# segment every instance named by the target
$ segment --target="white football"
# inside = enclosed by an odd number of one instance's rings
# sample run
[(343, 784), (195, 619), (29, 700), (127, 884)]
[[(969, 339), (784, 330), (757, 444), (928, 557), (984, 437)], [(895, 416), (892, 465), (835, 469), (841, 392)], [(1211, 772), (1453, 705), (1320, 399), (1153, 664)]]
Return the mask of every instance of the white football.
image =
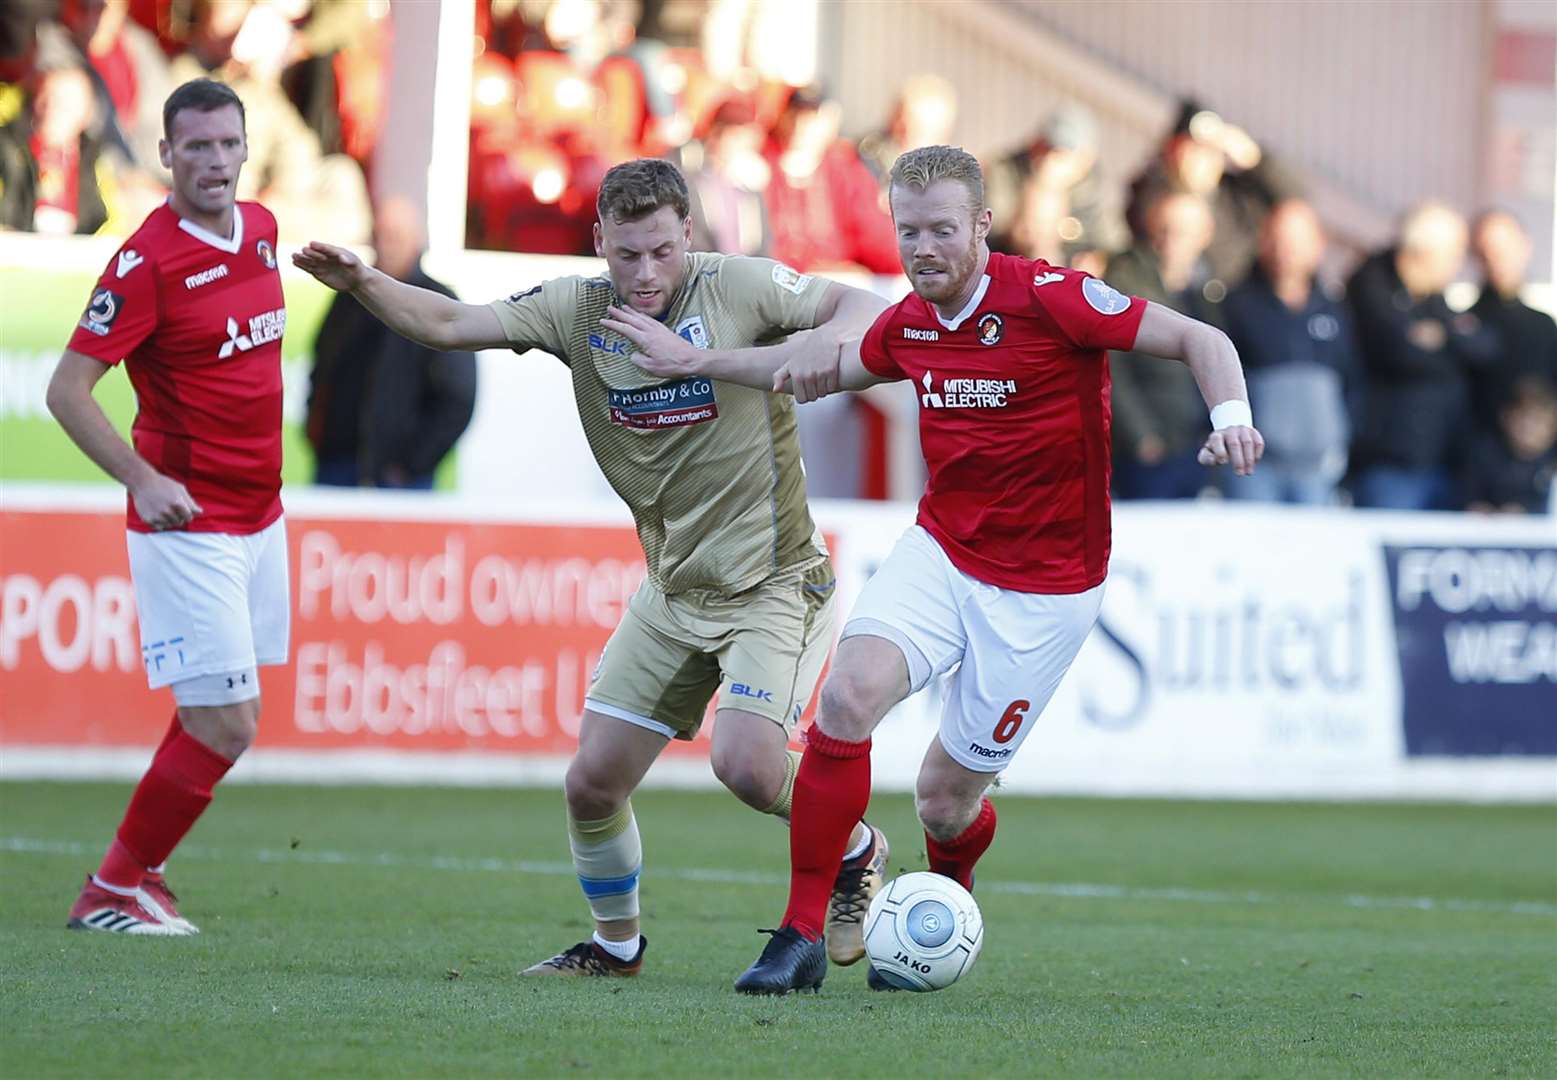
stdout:
[(931, 991), (946, 988), (971, 969), (981, 950), (983, 934), (982, 915), (971, 893), (950, 878), (930, 872), (913, 872), (896, 877), (872, 899), (865, 922), (864, 937), (868, 958), (882, 979), (905, 991)]

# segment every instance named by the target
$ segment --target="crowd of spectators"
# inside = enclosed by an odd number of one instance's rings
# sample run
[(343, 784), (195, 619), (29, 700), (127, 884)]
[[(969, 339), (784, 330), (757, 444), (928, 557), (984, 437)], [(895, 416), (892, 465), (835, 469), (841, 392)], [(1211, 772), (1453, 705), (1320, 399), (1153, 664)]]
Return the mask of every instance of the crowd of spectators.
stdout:
[[(1360, 260), (1344, 283), (1331, 274), (1338, 261), (1300, 179), (1242, 128), (1190, 101), (1133, 180), (1101, 172), (1098, 119), (1077, 103), (1061, 107), (986, 160), (987, 198), (996, 219), (992, 247), (1105, 275), (1113, 285), (1224, 328), (1240, 350), (1269, 457), (1253, 479), (1215, 481), (1193, 461), (1207, 421), (1188, 369), (1126, 352), (1112, 357), (1116, 493), (1122, 498), (1226, 498), (1403, 509), (1545, 510), (1557, 465), (1557, 324), (1520, 300), (1532, 246), (1518, 220), (1488, 211), (1470, 227), (1453, 207), (1428, 201), (1406, 214), (1391, 245)], [(690, 26), (666, 26), (664, 0), (478, 0), (469, 148), (467, 242), (472, 247), (569, 255), (591, 254), (595, 190), (608, 167), (631, 156), (670, 156), (689, 177), (697, 247), (778, 258), (803, 271), (899, 272), (884, 183), (893, 159), (906, 148), (956, 140), (957, 94), (943, 78), (919, 75), (905, 83), (879, 129), (856, 141), (840, 136), (841, 107), (817, 86), (792, 87), (730, 64), (713, 71)], [(207, 72), (235, 84), (249, 108), (250, 155), (243, 195), (263, 197), (279, 216), (284, 237), (366, 240), (372, 224), (365, 189), (386, 75), (386, 4), (379, 0), (8, 0), (0, 26), (0, 227), (83, 233), (133, 224), (163, 192), (156, 105), (173, 82)], [(1444, 291), (1463, 274), (1468, 248), (1483, 271), (1481, 297), (1466, 311), (1451, 309)]]
[[(1209, 477), (1192, 462), (1204, 429), (1203, 407), (1194, 381), (1183, 368), (1127, 353), (1112, 358), (1116, 494), (1123, 498), (1191, 498), (1215, 493), (1232, 499), (1406, 510), (1549, 512), (1557, 501), (1557, 322), (1521, 301), (1533, 245), (1521, 224), (1508, 212), (1486, 211), (1471, 229), (1457, 209), (1427, 199), (1403, 215), (1390, 245), (1362, 257), (1343, 283), (1327, 275), (1327, 239), (1318, 213), (1304, 198), (1303, 184), (1240, 129), (1188, 102), (1159, 152), (1130, 186), (1124, 214), (1131, 241), (1107, 260), (1103, 273), (1115, 287), (1172, 307), (1227, 331), (1245, 364), (1251, 402), (1267, 444), (1267, 458), (1253, 478)], [(1445, 294), (1464, 272), (1471, 247), (1483, 279), (1479, 300), (1465, 311), (1451, 307)], [(1040, 255), (1040, 243), (1016, 247)]]
[[(1075, 103), (1045, 116), (1032, 135), (986, 160), (987, 199), (996, 219), (992, 247), (1102, 274), (1115, 286), (1224, 328), (1240, 348), (1270, 458), (1254, 479), (1218, 481), (1194, 462), (1206, 425), (1204, 406), (1188, 369), (1126, 352), (1112, 357), (1116, 493), (1122, 498), (1190, 498), (1214, 493), (1234, 499), (1409, 509), (1544, 509), (1550, 497), (1557, 385), (1557, 326), (1519, 301), (1530, 245), (1517, 220), (1491, 213), (1477, 223), (1475, 248), (1488, 284), (1472, 310), (1454, 312), (1443, 295), (1463, 270), (1467, 225), (1449, 206), (1427, 202), (1404, 217), (1394, 244), (1363, 259), (1344, 286), (1327, 272), (1337, 262), (1300, 177), (1239, 126), (1188, 101), (1153, 155), (1129, 183), (1101, 174), (1097, 118)], [(658, 4), (560, 0), (548, 6), (490, 0), (481, 7), (485, 43), (475, 90), (468, 241), (475, 246), (587, 255), (590, 251), (594, 185), (610, 163), (638, 154), (670, 155), (690, 178), (696, 243), (706, 249), (777, 257), (803, 271), (899, 272), (883, 182), (892, 160), (907, 148), (955, 140), (956, 94), (944, 79), (922, 75), (905, 82), (881, 128), (854, 142), (840, 137), (840, 107), (820, 89), (712, 77), (693, 41), (666, 42)]]
[(481, 0), (477, 7), (479, 52), (473, 74), (467, 236), (471, 247), (578, 255), (593, 253), (594, 193), (609, 166), (633, 156), (670, 156), (688, 176), (694, 199), (694, 225), (700, 246), (736, 253), (768, 255), (805, 270), (857, 270), (887, 274), (898, 272), (895, 241), (881, 190), (885, 171), (903, 146), (948, 139), (956, 105), (949, 85), (937, 78), (909, 84), (887, 127), (860, 145), (840, 137), (841, 107), (815, 86), (792, 87), (739, 68), (727, 77), (711, 72), (697, 43), (677, 38), (660, 25), (661, 4), (609, 0), (558, 0), (548, 5)]
[(245, 102), (249, 153), (238, 197), (263, 199), (276, 216), (284, 240), (323, 235), (348, 243), (366, 242), (372, 227), (365, 176), (377, 133), (387, 57), (388, 0), (8, 0), (0, 9), (0, 228), (55, 233), (128, 233), (167, 193), (169, 175), (160, 158), (161, 104), (174, 86), (192, 77), (211, 76), (232, 84)]

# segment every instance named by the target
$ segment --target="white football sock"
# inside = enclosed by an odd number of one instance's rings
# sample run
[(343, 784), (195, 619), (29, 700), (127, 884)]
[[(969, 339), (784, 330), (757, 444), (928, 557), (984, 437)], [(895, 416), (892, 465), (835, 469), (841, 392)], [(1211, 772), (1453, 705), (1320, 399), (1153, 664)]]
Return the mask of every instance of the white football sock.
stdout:
[(604, 938), (597, 930), (592, 936), (595, 945), (614, 957), (625, 962), (630, 962), (636, 957), (639, 949), (639, 939), (635, 937), (629, 941), (615, 942)]

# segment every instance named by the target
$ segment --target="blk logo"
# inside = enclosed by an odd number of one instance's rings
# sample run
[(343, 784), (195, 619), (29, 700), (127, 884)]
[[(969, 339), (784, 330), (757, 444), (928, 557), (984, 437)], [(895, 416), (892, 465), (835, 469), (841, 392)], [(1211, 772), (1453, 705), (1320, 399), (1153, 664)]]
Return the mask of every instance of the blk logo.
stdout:
[(731, 693), (736, 696), (743, 696), (766, 702), (773, 702), (772, 691), (754, 688), (746, 684), (737, 683), (732, 685)]

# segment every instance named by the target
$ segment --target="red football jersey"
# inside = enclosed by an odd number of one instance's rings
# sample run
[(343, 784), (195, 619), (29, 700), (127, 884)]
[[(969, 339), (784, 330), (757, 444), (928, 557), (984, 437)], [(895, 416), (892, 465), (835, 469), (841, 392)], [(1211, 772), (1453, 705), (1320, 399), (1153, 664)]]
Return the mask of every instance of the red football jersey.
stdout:
[[(136, 451), (159, 471), (183, 483), (203, 510), (186, 527), (189, 531), (249, 534), (265, 528), (280, 516), (282, 387), (281, 342), (286, 317), (276, 252), (276, 223), (271, 213), (255, 202), (236, 205), (233, 237), (225, 239), (183, 219), (167, 203), (153, 211), (108, 264), (68, 348), (112, 365), (124, 359), (139, 404), (131, 433)], [(151, 532), (128, 499), (128, 528)]]
[(881, 314), (862, 341), (861, 360), (873, 374), (914, 381), (920, 401), (920, 436), (929, 477), (917, 518), (956, 566), (982, 582), (1026, 593), (1070, 594), (1093, 588), (1106, 578), (1110, 542), (1110, 387), (1106, 350), (1132, 348), (1146, 304), (1084, 273), (1038, 261), (993, 253), (978, 289), (957, 318), (943, 321), (929, 303), (913, 293)]

